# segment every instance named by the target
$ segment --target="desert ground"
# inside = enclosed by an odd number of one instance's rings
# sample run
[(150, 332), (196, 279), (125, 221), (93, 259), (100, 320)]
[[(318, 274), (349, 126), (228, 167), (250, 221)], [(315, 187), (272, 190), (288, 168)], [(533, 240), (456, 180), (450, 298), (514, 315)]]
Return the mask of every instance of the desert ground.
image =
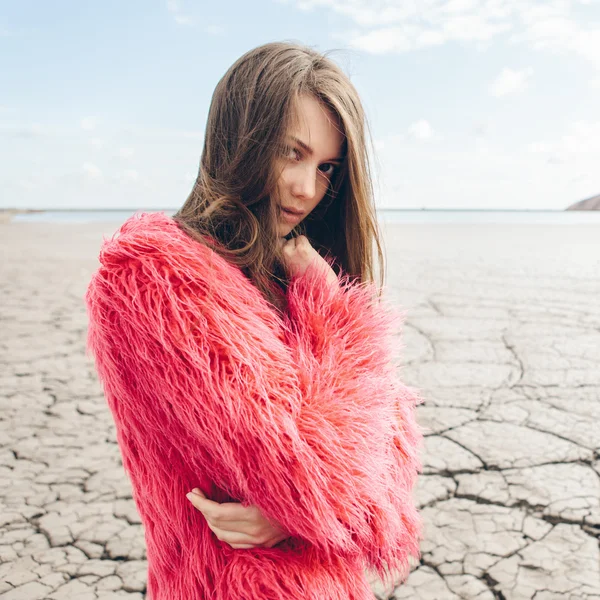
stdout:
[[(600, 599), (600, 225), (533, 225), (389, 224), (384, 226), (388, 297), (408, 311), (404, 327), (397, 337), (401, 377), (421, 391), (424, 401), (417, 413), (424, 431), (423, 468), (416, 494), (425, 525), (421, 559), (406, 582), (388, 593), (375, 581), (372, 588), (378, 597), (418, 600)], [(117, 228), (117, 223), (60, 224), (1, 222), (0, 227), (0, 600), (75, 599), (79, 600), (142, 599), (145, 593), (146, 564), (143, 531), (120, 459), (113, 423), (90, 357), (85, 354), (86, 314), (82, 296), (97, 264), (100, 242)]]

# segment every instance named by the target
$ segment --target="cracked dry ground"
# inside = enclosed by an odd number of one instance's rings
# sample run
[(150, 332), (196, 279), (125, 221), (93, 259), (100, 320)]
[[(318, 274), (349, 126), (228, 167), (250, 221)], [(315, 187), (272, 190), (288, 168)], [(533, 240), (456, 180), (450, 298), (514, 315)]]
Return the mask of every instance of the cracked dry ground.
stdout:
[[(388, 293), (408, 310), (404, 339), (402, 378), (424, 392), (418, 418), (425, 430), (424, 467), (416, 495), (426, 524), (421, 559), (406, 583), (388, 594), (374, 583), (375, 594), (398, 599), (600, 599), (600, 427), (596, 426), (600, 415), (600, 228), (596, 226), (498, 225), (386, 225), (385, 240), (388, 263)], [(144, 598), (145, 588), (145, 553), (142, 530), (120, 460), (112, 422), (89, 358), (84, 355), (86, 319), (82, 296), (93, 269), (102, 235), (113, 232), (115, 225), (12, 224), (0, 224), (3, 257), (1, 268), (1, 373), (0, 600)]]

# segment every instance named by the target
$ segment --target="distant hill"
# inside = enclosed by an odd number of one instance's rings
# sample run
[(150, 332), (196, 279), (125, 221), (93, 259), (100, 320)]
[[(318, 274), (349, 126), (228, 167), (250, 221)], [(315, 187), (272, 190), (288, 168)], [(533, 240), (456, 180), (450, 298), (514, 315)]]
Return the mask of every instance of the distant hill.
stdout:
[(598, 195), (593, 197), (579, 201), (569, 206), (566, 210), (600, 210), (600, 195)]

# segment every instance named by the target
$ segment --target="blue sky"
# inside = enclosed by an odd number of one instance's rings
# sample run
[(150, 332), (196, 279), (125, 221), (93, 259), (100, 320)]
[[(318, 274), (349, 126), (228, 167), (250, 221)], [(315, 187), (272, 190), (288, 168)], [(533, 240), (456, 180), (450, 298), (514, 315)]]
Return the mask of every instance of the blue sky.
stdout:
[(498, 208), (559, 209), (600, 192), (600, 0), (256, 0), (206, 3), (192, 0), (0, 1), (0, 208), (177, 208), (186, 198), (196, 177), (210, 98), (217, 82), (234, 60), (252, 47), (275, 40), (299, 41), (322, 51), (335, 50), (332, 56), (347, 72), (363, 98), (373, 139), (376, 202), (384, 208)]

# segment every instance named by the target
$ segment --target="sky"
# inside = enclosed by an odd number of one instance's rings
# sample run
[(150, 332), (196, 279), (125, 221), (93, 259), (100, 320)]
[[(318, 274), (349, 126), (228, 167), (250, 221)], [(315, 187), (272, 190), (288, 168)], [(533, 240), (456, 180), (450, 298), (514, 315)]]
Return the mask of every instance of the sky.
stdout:
[(217, 82), (236, 59), (251, 48), (272, 41), (296, 41), (325, 52), (343, 68), (359, 92), (366, 111), (371, 138), (376, 203), (379, 208), (480, 209), (563, 209), (575, 202), (600, 193), (600, 0), (239, 0), (215, 2), (192, 0), (0, 0), (0, 208), (176, 209), (186, 200), (197, 174), (209, 104)]

